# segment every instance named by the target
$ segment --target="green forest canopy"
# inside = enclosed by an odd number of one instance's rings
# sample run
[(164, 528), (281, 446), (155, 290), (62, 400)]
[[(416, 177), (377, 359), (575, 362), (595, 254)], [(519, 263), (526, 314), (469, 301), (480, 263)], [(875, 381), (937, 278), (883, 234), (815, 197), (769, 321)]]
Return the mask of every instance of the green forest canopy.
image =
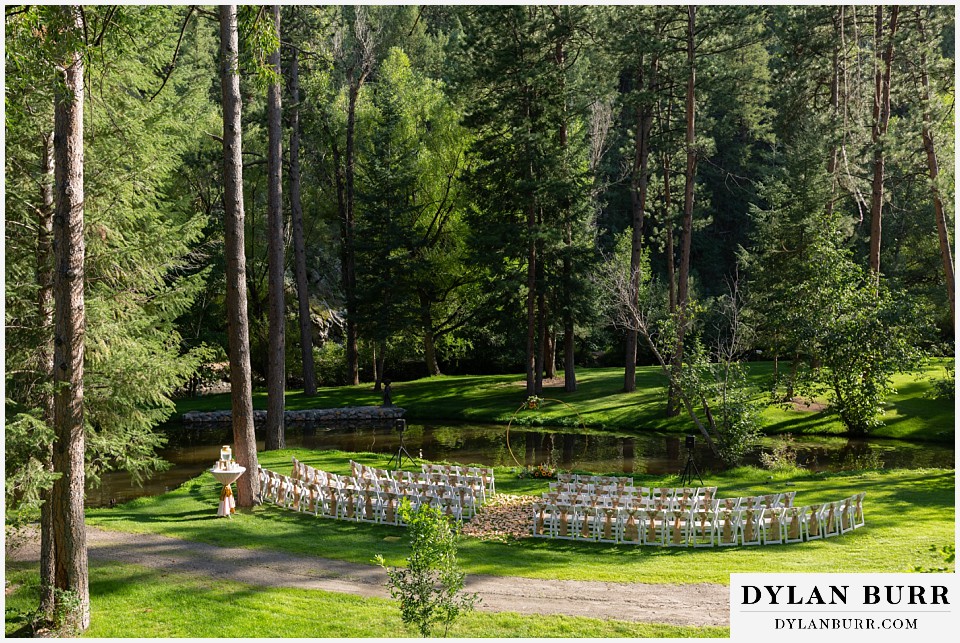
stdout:
[[(704, 312), (688, 323), (708, 346), (716, 325), (710, 304), (738, 282), (752, 331), (740, 354), (804, 358), (830, 338), (814, 337), (822, 313), (863, 306), (858, 294), (871, 280), (871, 222), (878, 158), (883, 159), (878, 281), (886, 299), (910, 308), (919, 331), (911, 341), (935, 353), (952, 353), (952, 304), (938, 230), (936, 196), (944, 206), (944, 229), (952, 232), (954, 193), (954, 8), (902, 6), (897, 17), (871, 6), (699, 7), (693, 26), (686, 6), (284, 6), (281, 19), (285, 159), (293, 110), (297, 110), (307, 279), (313, 340), (320, 384), (347, 382), (343, 342), (347, 308), (358, 326), (361, 378), (373, 380), (375, 359), (393, 379), (442, 372), (517, 372), (532, 355), (549, 376), (568, 336), (575, 364), (623, 365), (625, 328), (615, 309), (628, 303), (604, 275), (630, 269), (628, 238), (639, 221), (639, 283), (652, 320), (668, 314), (672, 275), (681, 272), (686, 176), (692, 158), (688, 300)], [(114, 441), (150, 448), (149, 427), (170, 412), (169, 394), (202, 364), (223, 360), (226, 350), (217, 25), (203, 8), (90, 7), (86, 110), (89, 420), (107, 427), (131, 417), (140, 428), (101, 439), (106, 454)], [(6, 335), (8, 407), (27, 412), (44, 380), (37, 367), (37, 209), (42, 205), (43, 147), (52, 126), (53, 67), (43, 54), (43, 14), (38, 7), (6, 8)], [(267, 363), (266, 106), (262, 13), (254, 6), (241, 12), (247, 263), (253, 368), (262, 378)], [(351, 91), (355, 92), (355, 200), (350, 249), (355, 263), (355, 306), (348, 307), (344, 281), (343, 175)], [(292, 251), (287, 252), (287, 369), (292, 384), (301, 376)], [(886, 130), (877, 135), (875, 81), (889, 59), (890, 108)], [(695, 143), (688, 146), (685, 110), (695, 68)], [(299, 103), (290, 100), (290, 71), (295, 52), (299, 66)], [(654, 362), (641, 341), (638, 360)], [(932, 179), (929, 152), (940, 165)]]

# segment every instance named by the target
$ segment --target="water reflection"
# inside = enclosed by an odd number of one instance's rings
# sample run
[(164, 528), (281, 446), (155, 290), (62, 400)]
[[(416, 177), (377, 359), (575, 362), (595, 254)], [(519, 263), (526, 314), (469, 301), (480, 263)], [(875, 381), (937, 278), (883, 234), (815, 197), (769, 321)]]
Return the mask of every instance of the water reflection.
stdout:
[[(688, 455), (681, 435), (651, 433), (631, 437), (576, 433), (560, 433), (516, 427), (510, 428), (509, 437), (504, 426), (470, 425), (410, 424), (402, 437), (403, 443), (410, 454), (428, 459), (499, 466), (534, 465), (549, 462), (560, 468), (608, 473), (612, 472), (662, 474), (679, 473), (684, 467)], [(104, 475), (102, 487), (88, 490), (88, 506), (102, 506), (146, 495), (155, 495), (172, 489), (205, 470), (219, 457), (219, 446), (233, 442), (230, 427), (198, 428), (171, 423), (164, 428), (170, 444), (160, 455), (172, 464), (170, 469), (156, 475), (142, 487), (133, 486), (125, 474), (115, 473)], [(802, 437), (792, 440), (800, 464), (812, 470), (834, 470), (856, 464), (872, 467), (902, 468), (955, 467), (955, 453), (952, 445), (917, 444), (893, 440), (865, 440)], [(388, 427), (336, 429), (319, 426), (296, 425), (287, 427), (286, 442), (289, 447), (395, 454), (401, 445), (400, 433)], [(694, 454), (697, 465), (702, 473), (722, 470), (723, 466), (698, 439)], [(777, 439), (763, 439), (748, 454), (744, 463), (758, 465), (760, 452), (771, 450)], [(258, 430), (258, 449), (263, 449), (262, 432)]]

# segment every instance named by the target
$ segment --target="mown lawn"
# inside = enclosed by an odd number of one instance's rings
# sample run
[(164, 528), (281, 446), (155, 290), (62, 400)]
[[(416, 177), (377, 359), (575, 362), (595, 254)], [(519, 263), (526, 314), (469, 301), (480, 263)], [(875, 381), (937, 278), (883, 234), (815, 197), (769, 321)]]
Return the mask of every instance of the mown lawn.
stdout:
[[(358, 597), (316, 590), (259, 587), (215, 578), (205, 578), (133, 565), (92, 561), (90, 571), (91, 627), (83, 636), (98, 638), (306, 638), (409, 637), (418, 635), (402, 625), (398, 605), (390, 600)], [(464, 616), (452, 626), (448, 636), (476, 638), (483, 637), (566, 638), (570, 637), (661, 638), (729, 637), (728, 627), (684, 627), (562, 616), (529, 616), (512, 613), (473, 612)], [(5, 636), (29, 636), (30, 614), (39, 603), (39, 578), (35, 566), (7, 566), (7, 580), (17, 589), (6, 597)]]
[[(898, 572), (939, 567), (944, 563), (934, 549), (954, 542), (954, 496), (955, 474), (953, 470), (894, 470), (812, 474), (801, 470), (780, 474), (745, 467), (706, 478), (704, 483), (718, 485), (721, 497), (790, 489), (797, 490), (795, 505), (834, 500), (865, 490), (866, 527), (839, 537), (808, 543), (775, 546), (702, 549), (655, 548), (555, 540), (531, 539), (501, 543), (464, 538), (459, 555), (466, 572), (551, 579), (681, 583), (728, 583), (731, 572)], [(391, 565), (401, 564), (407, 552), (404, 528), (331, 520), (267, 505), (238, 513), (230, 522), (215, 517), (219, 488), (213, 477), (205, 474), (160, 497), (142, 498), (114, 508), (88, 509), (88, 522), (99, 527), (134, 532), (156, 533), (219, 545), (283, 551), (371, 564), (375, 554), (381, 553)], [(314, 452), (294, 449), (259, 454), (262, 466), (288, 474), (291, 456), (322, 469), (347, 474), (349, 457), (380, 468), (386, 466), (387, 455)], [(510, 468), (497, 469), (497, 490), (506, 493), (539, 493), (547, 487), (546, 481), (519, 480)], [(676, 477), (635, 476), (639, 483), (676, 485)]]
[[(645, 367), (637, 369), (637, 392), (622, 393), (622, 368), (578, 369), (578, 391), (566, 394), (560, 386), (545, 389), (544, 398), (566, 403), (549, 402), (539, 411), (521, 413), (515, 421), (556, 426), (581, 426), (630, 432), (649, 430), (687, 432), (694, 428), (685, 414), (675, 418), (664, 418), (665, 380), (656, 367)], [(521, 375), (496, 375), (492, 376), (443, 376), (393, 384), (393, 402), (407, 410), (406, 419), (416, 421), (456, 420), (478, 422), (508, 423), (526, 398)], [(934, 360), (916, 372), (895, 376), (894, 383), (899, 391), (889, 399), (885, 419), (887, 425), (872, 433), (878, 437), (954, 442), (954, 408), (952, 400), (933, 399), (933, 380), (954, 367), (952, 360)], [(764, 412), (764, 430), (769, 433), (843, 434), (845, 430), (836, 414), (828, 410), (816, 412), (787, 409), (771, 403)], [(382, 400), (368, 383), (358, 386), (322, 388), (315, 397), (292, 391), (285, 396), (287, 409), (328, 408), (380, 404)], [(178, 400), (177, 411), (230, 409), (228, 394)], [(772, 362), (749, 363), (749, 377), (759, 390), (768, 391), (774, 374)], [(255, 408), (266, 408), (266, 392), (258, 391), (253, 398)]]

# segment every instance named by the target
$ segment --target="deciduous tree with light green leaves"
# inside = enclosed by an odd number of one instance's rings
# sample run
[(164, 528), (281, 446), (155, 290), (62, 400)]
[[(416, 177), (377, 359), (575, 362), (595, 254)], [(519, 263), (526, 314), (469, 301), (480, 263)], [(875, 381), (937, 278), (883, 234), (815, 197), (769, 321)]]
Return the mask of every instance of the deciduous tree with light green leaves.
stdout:
[(377, 555), (377, 562), (387, 570), (392, 597), (400, 602), (401, 615), (404, 624), (415, 627), (421, 636), (426, 637), (432, 634), (436, 626), (441, 626), (445, 638), (451, 624), (461, 615), (472, 610), (480, 599), (476, 594), (464, 593), (465, 575), (457, 563), (457, 550), (458, 530), (438, 508), (425, 504), (413, 510), (408, 500), (404, 500), (399, 511), (410, 532), (411, 554), (406, 560), (406, 568), (388, 568), (381, 555)]

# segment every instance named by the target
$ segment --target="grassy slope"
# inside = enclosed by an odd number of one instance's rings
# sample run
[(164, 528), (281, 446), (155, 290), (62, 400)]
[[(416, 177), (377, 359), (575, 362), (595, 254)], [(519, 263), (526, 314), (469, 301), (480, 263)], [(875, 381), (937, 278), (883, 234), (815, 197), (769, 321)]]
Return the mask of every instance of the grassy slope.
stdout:
[[(561, 400), (567, 404), (548, 403), (534, 415), (528, 414), (525, 420), (548, 425), (580, 426), (581, 421), (588, 426), (630, 432), (642, 430), (691, 431), (692, 425), (685, 415), (670, 419), (664, 418), (665, 380), (654, 367), (643, 367), (637, 371), (637, 392), (627, 394), (622, 392), (622, 368), (580, 369), (578, 373), (578, 391), (567, 394), (559, 387), (545, 389), (544, 398)], [(443, 376), (393, 384), (393, 401), (407, 410), (407, 418), (416, 421), (443, 420), (507, 423), (526, 397), (518, 375), (491, 376)], [(952, 368), (952, 361), (938, 360), (916, 373), (898, 375), (893, 379), (898, 391), (888, 402), (886, 425), (872, 433), (878, 437), (954, 442), (954, 410), (952, 401), (930, 399), (931, 379), (942, 376), (944, 367)], [(793, 432), (799, 433), (842, 434), (844, 430), (837, 416), (829, 412), (793, 411), (772, 404), (764, 412), (765, 430), (770, 433)], [(325, 388), (310, 398), (301, 392), (288, 392), (286, 400), (287, 409), (325, 408), (379, 404), (381, 399), (368, 385)], [(177, 401), (177, 411), (230, 409), (229, 395), (214, 395)], [(772, 362), (750, 363), (750, 378), (762, 391), (772, 379)], [(266, 398), (264, 391), (254, 396), (254, 407), (265, 408)]]
[[(90, 589), (92, 607), (91, 626), (84, 636), (102, 638), (213, 637), (254, 638), (337, 638), (414, 636), (401, 623), (399, 609), (394, 601), (364, 598), (315, 590), (258, 587), (219, 579), (204, 578), (131, 565), (92, 562)], [(474, 613), (464, 616), (451, 628), (450, 637), (594, 637), (647, 638), (728, 637), (728, 628), (702, 628), (633, 623), (564, 616), (527, 616), (511, 613)], [(20, 588), (6, 596), (5, 635), (24, 636), (17, 631), (29, 624), (29, 614), (39, 602), (39, 580), (37, 571), (27, 566), (8, 568), (7, 579)]]
[[(860, 490), (866, 491), (867, 527), (836, 538), (801, 544), (721, 549), (672, 549), (533, 539), (503, 544), (466, 538), (461, 547), (461, 560), (466, 572), (557, 579), (683, 583), (709, 582), (728, 583), (730, 572), (816, 572), (897, 572), (943, 564), (931, 548), (954, 542), (954, 470), (888, 471), (811, 475), (801, 471), (795, 475), (779, 474), (773, 480), (770, 472), (753, 469), (739, 469), (704, 480), (720, 487), (720, 495), (738, 495), (790, 488), (798, 490), (796, 504), (839, 499)], [(382, 553), (390, 564), (401, 564), (406, 553), (404, 528), (331, 520), (269, 506), (258, 507), (227, 522), (214, 517), (219, 488), (211, 476), (203, 475), (162, 496), (140, 499), (112, 509), (89, 509), (88, 522), (101, 527), (133, 532), (151, 532), (220, 545), (287, 551), (370, 564), (376, 553)], [(387, 456), (287, 450), (260, 454), (262, 466), (289, 473), (291, 455), (324, 470), (348, 473), (348, 458), (385, 467)], [(546, 488), (546, 481), (519, 480), (506, 468), (497, 471), (497, 491), (509, 493), (538, 493)], [(637, 477), (647, 484), (675, 484), (676, 478)]]

